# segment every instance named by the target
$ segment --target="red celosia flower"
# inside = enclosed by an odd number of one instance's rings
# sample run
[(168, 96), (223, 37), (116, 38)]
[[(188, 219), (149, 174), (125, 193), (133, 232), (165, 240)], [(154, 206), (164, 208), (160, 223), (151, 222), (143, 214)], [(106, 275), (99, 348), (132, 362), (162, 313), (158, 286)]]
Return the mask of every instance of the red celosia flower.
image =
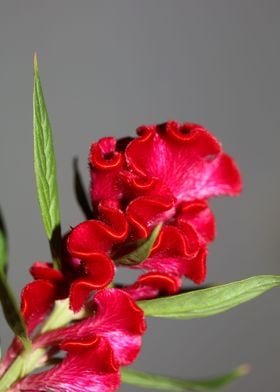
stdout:
[[(92, 145), (89, 158), (91, 175), (91, 196), (94, 209), (93, 218), (76, 226), (67, 237), (67, 249), (64, 253), (61, 271), (55, 270), (51, 263), (36, 262), (30, 269), (35, 280), (27, 285), (22, 292), (22, 312), (34, 348), (46, 348), (46, 354), (41, 360), (42, 364), (61, 350), (68, 352), (59, 364), (46, 371), (27, 376), (12, 387), (11, 391), (48, 392), (115, 391), (120, 385), (120, 366), (129, 365), (134, 361), (140, 350), (142, 336), (146, 328), (143, 311), (135, 304), (134, 300), (153, 298), (160, 295), (172, 295), (179, 291), (183, 275), (198, 284), (205, 280), (208, 245), (215, 238), (215, 219), (208, 205), (208, 198), (220, 195), (237, 195), (241, 189), (241, 178), (233, 159), (224, 153), (220, 144), (208, 131), (199, 125), (188, 123), (180, 125), (176, 122), (169, 122), (165, 124), (139, 127), (137, 138), (117, 140), (111, 137), (105, 138)], [(146, 271), (132, 285), (118, 289), (107, 289), (114, 277), (116, 266), (122, 265), (127, 254), (143, 244), (158, 224), (162, 226), (149, 253), (143, 261), (130, 267)], [(69, 297), (70, 307), (76, 313), (85, 303), (91, 315), (75, 323), (35, 336), (34, 332), (53, 307), (54, 300)], [(2, 363), (2, 374), (22, 348), (19, 340), (15, 339)]]
[(123, 201), (134, 192), (136, 197), (147, 193), (155, 196), (164, 195), (168, 192), (176, 198), (176, 202), (207, 198), (219, 195), (237, 195), (241, 189), (240, 175), (233, 160), (227, 155), (223, 153), (221, 145), (206, 129), (199, 125), (190, 123), (180, 124), (174, 121), (165, 124), (139, 127), (137, 131), (139, 136), (126, 145), (121, 141), (117, 143), (114, 138), (105, 138), (92, 145), (89, 160), (90, 159), (92, 183), (91, 194), (93, 202), (97, 203), (101, 200), (116, 200)]
[(87, 221), (77, 226), (68, 238), (68, 249), (73, 258), (80, 259), (80, 267), (82, 272), (80, 276), (76, 276), (71, 286), (70, 293), (70, 306), (74, 311), (78, 311), (86, 301), (91, 291), (104, 288), (110, 284), (114, 276), (115, 271), (115, 267), (112, 260), (108, 255), (114, 244), (122, 242), (126, 239), (128, 232), (128, 224), (122, 211), (113, 207), (107, 202), (101, 202), (99, 205), (99, 219)]
[(191, 202), (182, 202), (178, 207), (173, 219), (166, 223), (163, 227), (158, 237), (148, 258), (141, 264), (133, 268), (140, 268), (168, 273), (173, 275), (186, 276), (196, 283), (200, 283), (205, 279), (206, 267), (207, 243), (214, 239), (215, 231), (215, 224), (213, 215), (208, 207), (206, 201), (198, 201)]
[(235, 195), (239, 193), (241, 188), (240, 176), (233, 160), (227, 155), (223, 153), (221, 145), (206, 129), (199, 125), (190, 123), (180, 125), (176, 122), (170, 122), (157, 126), (145, 126), (141, 127), (137, 130), (139, 137), (132, 141), (128, 146), (126, 150), (126, 157), (129, 168), (137, 175), (158, 179), (163, 185), (167, 187), (176, 198), (176, 202), (207, 198), (219, 195)]
[(34, 329), (43, 321), (50, 310), (51, 310), (56, 297), (56, 286), (50, 282), (46, 280), (36, 280), (26, 285), (23, 289), (21, 295), (21, 311), (26, 324), (29, 335), (31, 335)]
[(134, 284), (126, 287), (123, 287), (122, 290), (128, 293), (135, 300), (140, 300), (153, 298), (159, 296), (176, 294), (179, 290), (181, 286), (181, 281), (177, 276), (165, 273), (155, 272), (148, 272), (148, 273), (141, 275)]
[[(58, 365), (47, 371), (28, 376), (17, 384), (12, 391), (28, 391), (32, 390), (41, 391), (69, 392), (84, 391), (115, 391), (118, 387), (120, 382), (119, 367), (133, 362), (138, 354), (141, 346), (141, 338), (146, 328), (143, 311), (136, 305), (128, 294), (119, 289), (106, 289), (98, 292), (95, 296), (92, 303), (92, 315), (74, 324), (41, 334), (33, 342), (33, 348), (45, 347), (54, 351), (61, 349), (68, 352), (66, 358)], [(29, 301), (28, 295), (24, 300)], [(33, 305), (31, 304), (30, 312)]]
[[(118, 141), (111, 137), (105, 138), (92, 145), (89, 157), (91, 176), (91, 195), (94, 208), (94, 217), (103, 220), (97, 209), (106, 203), (118, 211), (122, 211), (128, 224), (128, 233), (125, 237), (125, 241), (114, 245), (110, 253), (111, 258), (124, 253), (124, 249), (134, 241), (147, 238), (158, 223), (163, 223), (161, 231), (148, 258), (140, 264), (132, 267), (151, 271), (153, 278), (145, 274), (134, 286), (127, 288), (134, 298), (142, 298), (162, 292), (173, 293), (179, 289), (178, 278), (184, 275), (199, 284), (205, 279), (206, 273), (207, 244), (215, 237), (215, 224), (214, 217), (206, 202), (208, 198), (220, 195), (237, 195), (241, 189), (241, 178), (233, 159), (223, 152), (221, 145), (216, 138), (200, 125), (190, 123), (182, 124), (173, 121), (162, 125), (142, 126), (137, 131), (139, 136), (134, 139), (125, 139)], [(68, 250), (76, 257), (86, 249), (87, 255), (95, 252), (97, 244), (96, 237), (88, 222), (83, 222), (70, 233)], [(163, 289), (164, 283), (173, 290)], [(75, 243), (74, 252), (72, 244), (73, 238)], [(110, 252), (108, 248), (104, 252)]]
[[(23, 289), (21, 295), (21, 310), (26, 326), (28, 334), (31, 338), (33, 332), (45, 319), (47, 315), (51, 310), (57, 295), (57, 286), (50, 281), (40, 279), (27, 284)], [(15, 337), (1, 362), (0, 371), (0, 377), (22, 349), (22, 344), (19, 338)], [(57, 276), (61, 274), (58, 270), (57, 272)]]
[(118, 389), (120, 381), (119, 367), (115, 360), (111, 346), (106, 339), (100, 336), (93, 335), (89, 338), (83, 339), (67, 340), (61, 344), (60, 348), (68, 353), (60, 364), (47, 371), (28, 376), (14, 386), (10, 391), (13, 392), (21, 391), (52, 392), (112, 392)]
[[(30, 269), (32, 275), (37, 281), (46, 282), (54, 288), (53, 300), (65, 298), (70, 296), (70, 308), (75, 311), (79, 311), (86, 301), (90, 292), (107, 287), (112, 282), (115, 272), (115, 265), (108, 255), (114, 244), (125, 241), (128, 231), (128, 224), (122, 211), (111, 206), (110, 202), (104, 202), (99, 203), (99, 212), (98, 219), (89, 220), (78, 226), (69, 238), (66, 236), (65, 245), (68, 239), (68, 248), (71, 254), (64, 249), (62, 261), (62, 271), (54, 269), (51, 263), (41, 262), (34, 263)], [(44, 283), (42, 286), (42, 295), (44, 298)]]
[(93, 333), (97, 335), (105, 337), (109, 342), (113, 350), (116, 360), (119, 365), (126, 365), (132, 363), (139, 352), (141, 345), (141, 338), (146, 328), (143, 311), (136, 305), (129, 295), (118, 289), (105, 289), (100, 291), (94, 296), (93, 303), (93, 316), (90, 316), (78, 323), (49, 332), (42, 335), (34, 342), (34, 347), (57, 345), (63, 340), (70, 340), (76, 338), (83, 339), (89, 336)]

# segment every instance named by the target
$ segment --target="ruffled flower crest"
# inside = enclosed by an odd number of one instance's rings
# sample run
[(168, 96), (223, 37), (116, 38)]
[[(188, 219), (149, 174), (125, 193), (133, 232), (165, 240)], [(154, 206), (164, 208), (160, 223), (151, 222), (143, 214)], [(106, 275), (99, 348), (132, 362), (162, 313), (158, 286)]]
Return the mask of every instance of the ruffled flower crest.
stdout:
[[(41, 334), (33, 340), (33, 348), (38, 349), (43, 347), (53, 354), (57, 353), (61, 350), (68, 352), (66, 357), (61, 360), (59, 364), (48, 370), (24, 378), (13, 387), (10, 391), (37, 391), (70, 392), (85, 391), (108, 392), (117, 390), (120, 383), (120, 366), (128, 365), (132, 363), (139, 353), (141, 346), (141, 338), (146, 329), (143, 311), (134, 303), (130, 295), (121, 290), (115, 289), (106, 289), (98, 291), (91, 304), (91, 311), (92, 315), (74, 324)], [(25, 314), (28, 327), (36, 319), (41, 321), (42, 315), (47, 308), (39, 301), (35, 303), (31, 301), (30, 288), (23, 292), (23, 309), (28, 310)], [(42, 282), (36, 281), (32, 283), (39, 287)], [(41, 310), (35, 310), (38, 304)]]
[[(147, 270), (148, 273), (139, 278), (136, 283), (127, 289), (134, 298), (150, 297), (160, 293), (173, 293), (180, 289), (180, 277), (184, 276), (199, 284), (206, 280), (206, 261), (208, 250), (208, 243), (215, 239), (215, 219), (208, 205), (208, 198), (223, 195), (235, 196), (239, 194), (242, 186), (239, 171), (233, 159), (223, 151), (221, 144), (212, 134), (200, 125), (189, 123), (180, 124), (174, 120), (164, 124), (147, 126), (142, 126), (137, 129), (138, 137), (131, 139), (122, 139), (118, 141), (112, 137), (104, 138), (91, 146), (89, 158), (91, 178), (91, 191), (92, 203), (95, 209), (105, 202), (123, 213), (128, 225), (128, 232), (124, 241), (113, 245), (111, 258), (120, 253), (133, 242), (147, 239), (156, 225), (163, 222), (162, 229), (147, 259), (131, 268)], [(89, 223), (85, 222), (74, 228), (69, 237), (69, 243), (75, 238), (79, 249), (84, 238), (84, 246), (93, 253), (95, 240), (88, 227)], [(68, 246), (69, 252), (74, 256), (78, 255), (77, 248), (74, 253), (72, 248)], [(165, 284), (173, 289), (158, 289)], [(83, 229), (83, 239), (78, 232)]]

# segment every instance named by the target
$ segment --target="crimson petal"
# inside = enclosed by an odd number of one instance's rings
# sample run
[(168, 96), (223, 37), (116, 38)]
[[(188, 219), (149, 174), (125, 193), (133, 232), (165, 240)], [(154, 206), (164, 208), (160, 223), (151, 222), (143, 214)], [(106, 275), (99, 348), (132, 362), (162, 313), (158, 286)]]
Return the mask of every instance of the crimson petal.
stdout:
[(85, 339), (66, 340), (61, 346), (63, 350), (67, 351), (67, 355), (60, 364), (47, 371), (28, 376), (18, 383), (12, 390), (13, 392), (20, 391), (53, 392), (112, 392), (118, 389), (120, 382), (120, 376), (118, 366), (115, 361), (113, 352), (107, 340), (103, 337), (94, 335)]
[(23, 289), (21, 295), (21, 309), (24, 319), (26, 323), (29, 334), (31, 334), (34, 329), (38, 325), (43, 321), (46, 315), (51, 309), (54, 303), (57, 294), (55, 285), (48, 281), (44, 280), (36, 280), (26, 285)]
[(197, 232), (191, 225), (186, 222), (182, 222), (181, 227), (167, 225), (163, 227), (156, 241), (149, 257), (141, 264), (133, 266), (133, 268), (139, 268), (161, 273), (165, 273), (174, 276), (185, 276), (197, 283), (201, 283), (205, 278), (206, 268), (205, 264), (207, 251), (205, 247), (200, 244)]
[(63, 282), (65, 278), (61, 271), (58, 270), (54, 268), (53, 267), (52, 263), (36, 261), (30, 268), (30, 272), (34, 279), (41, 279), (48, 280), (54, 282)]
[(180, 204), (176, 217), (177, 222), (180, 226), (180, 222), (184, 221), (193, 226), (197, 232), (203, 244), (213, 241), (215, 237), (215, 219), (213, 214), (209, 207), (207, 202), (203, 200), (196, 200), (189, 202), (184, 202)]
[(94, 204), (97, 204), (102, 199), (119, 200), (122, 196), (122, 189), (121, 178), (119, 174), (124, 164), (124, 158), (122, 154), (116, 151), (116, 139), (112, 137), (101, 138), (97, 143), (92, 144), (90, 151), (89, 158), (91, 181), (91, 198)]
[(126, 238), (128, 230), (127, 222), (123, 213), (118, 209), (109, 207), (105, 204), (100, 203), (100, 212), (106, 222), (107, 223), (97, 220), (90, 220), (83, 222), (75, 227), (69, 235), (67, 242), (68, 250), (73, 257), (82, 258), (89, 256), (93, 253), (100, 252), (108, 252), (111, 248), (113, 244), (123, 241)]
[(117, 362), (121, 365), (125, 365), (129, 364), (135, 359), (139, 352), (141, 347), (141, 337), (144, 333), (146, 328), (143, 311), (137, 306), (129, 295), (121, 290), (117, 289), (106, 289), (100, 291), (95, 295), (94, 300), (95, 314), (73, 325), (43, 334), (33, 343), (37, 347), (55, 345), (59, 344), (62, 338), (69, 340), (73, 339), (74, 337), (83, 339), (92, 333), (105, 337), (112, 347)]
[(157, 297), (161, 295), (172, 295), (178, 292), (181, 286), (181, 282), (178, 276), (172, 276), (162, 272), (148, 272), (148, 273), (141, 275), (133, 285), (122, 288), (125, 292), (127, 292), (135, 301), (140, 300), (149, 299)]
[(79, 311), (84, 304), (87, 300), (91, 291), (104, 288), (110, 284), (114, 277), (115, 267), (112, 261), (106, 254), (98, 253), (92, 254), (86, 257), (82, 262), (83, 267), (85, 276), (77, 279), (72, 283), (70, 290), (70, 308), (75, 312)]
[(174, 121), (156, 126), (143, 126), (138, 129), (139, 137), (132, 141), (128, 146), (126, 152), (126, 157), (129, 165), (137, 174), (160, 179), (171, 191), (179, 201), (188, 201), (194, 199), (202, 199), (219, 195), (237, 195), (241, 189), (241, 180), (239, 172), (233, 160), (222, 152), (221, 146), (217, 139), (212, 136), (206, 129), (199, 125), (190, 123), (180, 124)]
[(137, 198), (131, 202), (128, 206), (127, 211), (127, 219), (130, 224), (133, 231), (132, 238), (134, 235), (137, 239), (142, 238), (146, 238), (150, 233), (151, 229), (159, 223), (166, 220), (171, 217), (174, 212), (173, 208), (174, 206), (174, 198), (170, 196), (154, 197), (143, 196)]

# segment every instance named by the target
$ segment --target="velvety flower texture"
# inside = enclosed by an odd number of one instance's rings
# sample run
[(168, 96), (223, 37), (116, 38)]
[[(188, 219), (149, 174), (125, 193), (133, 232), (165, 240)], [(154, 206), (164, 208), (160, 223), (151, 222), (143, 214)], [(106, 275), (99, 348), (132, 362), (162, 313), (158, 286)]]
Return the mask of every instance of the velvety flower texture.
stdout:
[[(41, 366), (62, 350), (66, 352), (66, 356), (48, 370), (27, 376), (11, 387), (10, 391), (48, 392), (112, 392), (117, 390), (120, 384), (120, 367), (131, 364), (139, 353), (141, 346), (141, 338), (146, 328), (143, 311), (133, 301), (174, 294), (181, 288), (182, 278), (186, 277), (199, 284), (205, 280), (208, 245), (215, 237), (215, 220), (208, 204), (208, 199), (214, 196), (225, 195), (236, 196), (241, 190), (241, 178), (233, 159), (225, 153), (217, 139), (201, 126), (190, 123), (180, 124), (174, 121), (159, 125), (143, 126), (137, 129), (138, 137), (118, 140), (112, 137), (103, 138), (91, 146), (89, 157), (91, 184), (90, 192), (93, 208), (93, 218), (76, 226), (67, 237), (67, 250), (63, 254), (61, 271), (54, 269), (51, 263), (35, 262), (30, 270), (35, 279), (22, 290), (22, 313), (35, 349), (43, 348), (47, 350), (41, 360)], [(123, 266), (127, 255), (146, 242), (159, 224), (161, 228), (147, 256), (142, 262), (128, 266), (143, 271), (134, 283), (121, 289), (109, 288), (113, 281), (116, 268)], [(52, 309), (55, 300), (68, 297), (72, 311), (78, 312), (85, 304), (91, 313), (83, 319), (54, 330), (37, 335), (37, 329)], [(15, 339), (2, 362), (0, 374), (5, 371), (22, 348), (20, 341)]]
[[(81, 259), (86, 265), (96, 249), (121, 265), (121, 257), (132, 249), (136, 241), (147, 239), (156, 225), (164, 223), (148, 257), (143, 262), (131, 267), (148, 271), (131, 286), (124, 288), (134, 299), (149, 298), (162, 294), (174, 294), (181, 287), (181, 277), (186, 277), (199, 284), (205, 280), (206, 272), (207, 244), (215, 238), (215, 220), (207, 201), (212, 196), (226, 195), (235, 196), (241, 192), (241, 179), (237, 166), (229, 155), (225, 154), (219, 141), (202, 126), (191, 123), (180, 124), (173, 121), (164, 124), (138, 127), (138, 137), (118, 140), (112, 137), (103, 138), (91, 146), (89, 158), (91, 179), (91, 197), (94, 210), (93, 219), (82, 223), (72, 230), (68, 240), (68, 249), (72, 256)], [(80, 281), (86, 291), (90, 289), (91, 275), (88, 271), (83, 279), (87, 281), (87, 287)], [(103, 231), (102, 239), (97, 238), (101, 226)], [(106, 215), (102, 212), (106, 205)], [(120, 230), (116, 231), (117, 222)], [(88, 293), (84, 293), (83, 300)]]
[[(49, 370), (25, 377), (13, 387), (11, 391), (63, 392), (78, 392), (82, 391), (95, 392), (110, 392), (118, 389), (120, 382), (120, 366), (129, 365), (134, 361), (141, 348), (141, 338), (146, 328), (143, 312), (133, 301), (129, 295), (121, 290), (115, 289), (106, 289), (98, 291), (90, 305), (92, 315), (73, 324), (44, 333), (33, 339), (33, 349), (44, 347), (49, 349), (46, 355), (52, 356), (60, 350), (66, 351), (67, 355), (60, 363)], [(38, 286), (44, 287), (41, 281), (34, 281), (22, 293), (22, 306), (23, 314), (29, 330), (31, 325), (38, 325), (47, 311), (46, 300), (48, 296), (44, 291), (35, 302), (30, 300), (30, 293), (35, 294)], [(50, 286), (45, 283), (45, 290), (49, 291)]]
[[(110, 257), (110, 253), (113, 246), (115, 244), (124, 242), (128, 234), (128, 224), (122, 211), (111, 207), (110, 203), (104, 202), (99, 203), (98, 209), (99, 213), (99, 219), (86, 221), (80, 225), (76, 226), (75, 231), (78, 237), (78, 243), (73, 236), (68, 236), (68, 248), (72, 250), (70, 253), (63, 247), (62, 269), (61, 271), (54, 269), (52, 264), (44, 262), (38, 261), (31, 266), (30, 271), (33, 277), (38, 281), (47, 284), (53, 287), (51, 293), (53, 300), (65, 298), (69, 296), (71, 309), (76, 312), (79, 311), (86, 302), (90, 293), (104, 288), (110, 285), (114, 277), (115, 271), (115, 266), (113, 261)], [(88, 236), (91, 237), (91, 245), (88, 247)], [(44, 284), (42, 289), (45, 290)]]
[(117, 390), (120, 383), (120, 378), (117, 364), (115, 363), (112, 350), (105, 338), (94, 336), (83, 340), (71, 340), (60, 345), (61, 349), (67, 352), (66, 358), (58, 365), (48, 371), (29, 376), (25, 378), (14, 387), (11, 392), (27, 391), (30, 392), (79, 392), (83, 391), (88, 392), (111, 392)]

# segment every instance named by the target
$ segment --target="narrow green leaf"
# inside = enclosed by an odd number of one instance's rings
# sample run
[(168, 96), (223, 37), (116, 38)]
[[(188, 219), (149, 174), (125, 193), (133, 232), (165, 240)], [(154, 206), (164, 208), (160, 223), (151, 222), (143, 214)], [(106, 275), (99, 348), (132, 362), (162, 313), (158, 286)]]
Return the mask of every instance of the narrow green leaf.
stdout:
[(3, 216), (0, 208), (0, 270), (5, 274), (6, 274), (8, 258), (8, 252), (7, 235), (6, 228)]
[(238, 378), (247, 374), (248, 374), (250, 369), (248, 365), (242, 365), (229, 373), (221, 376), (209, 379), (199, 380), (186, 380), (173, 378), (159, 375), (142, 372), (131, 369), (122, 368), (122, 382), (144, 388), (150, 388), (175, 392), (194, 391), (214, 391), (223, 388)]
[(8, 257), (8, 252), (7, 239), (6, 228), (3, 216), (0, 209), (0, 300), (4, 315), (6, 320), (8, 324), (15, 334), (19, 337), (26, 348), (31, 346), (26, 332), (25, 324), (11, 288), (10, 287), (7, 278), (6, 273)]
[(143, 242), (141, 240), (141, 244), (136, 249), (129, 253), (119, 258), (115, 261), (117, 264), (130, 265), (134, 265), (139, 264), (145, 260), (150, 254), (152, 248), (157, 238), (162, 226), (162, 224), (158, 224), (153, 230), (151, 234), (148, 239)]
[(30, 348), (31, 343), (28, 338), (25, 326), (25, 324), (18, 306), (13, 293), (10, 287), (6, 277), (3, 271), (1, 269), (0, 274), (0, 299), (6, 321), (17, 337), (18, 336), (20, 338), (25, 348)]
[(88, 219), (92, 219), (93, 215), (92, 210), (90, 206), (85, 188), (83, 183), (81, 174), (78, 167), (78, 158), (74, 158), (73, 162), (74, 182), (74, 187), (76, 199), (86, 218)]
[(52, 131), (44, 99), (40, 78), (36, 53), (34, 59), (34, 79), (33, 102), (33, 116), (34, 138), (34, 165), (37, 193), (40, 209), (45, 230), (50, 243), (51, 252), (57, 268), (59, 265), (61, 236), (60, 225), (60, 217), (57, 185), (56, 172), (56, 163), (52, 137)]
[(280, 276), (265, 275), (248, 278), (247, 279), (192, 292), (151, 300), (139, 301), (138, 304), (144, 311), (146, 316), (163, 317), (181, 319), (189, 319), (206, 317), (223, 312), (228, 310), (254, 298), (275, 287), (280, 285)]

